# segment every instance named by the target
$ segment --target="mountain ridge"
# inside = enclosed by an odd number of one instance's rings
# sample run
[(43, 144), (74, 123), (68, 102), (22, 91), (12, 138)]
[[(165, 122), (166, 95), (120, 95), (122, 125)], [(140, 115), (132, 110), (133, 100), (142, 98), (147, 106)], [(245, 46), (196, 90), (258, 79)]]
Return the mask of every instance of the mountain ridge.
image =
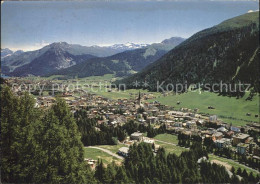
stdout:
[[(82, 46), (78, 44), (69, 44), (66, 42), (55, 42), (34, 51), (21, 52), (21, 50), (14, 52), (7, 48), (6, 49), (6, 50), (1, 49), (1, 64), (3, 67), (2, 72), (6, 74), (8, 74), (12, 72), (17, 68), (30, 63), (35, 59), (43, 54), (50, 49), (56, 48), (58, 47), (72, 55), (91, 55), (97, 57), (105, 57), (119, 53), (126, 50), (128, 48), (121, 48), (119, 49), (110, 47), (90, 46)], [(4, 53), (9, 52), (6, 54)]]
[(148, 89), (153, 91), (157, 90), (157, 81), (161, 82), (165, 81), (164, 89), (167, 84), (175, 84), (179, 83), (183, 84), (185, 81), (189, 84), (194, 83), (212, 83), (221, 81), (234, 84), (240, 81), (244, 83), (249, 83), (259, 91), (258, 77), (258, 67), (259, 65), (257, 61), (259, 56), (259, 16), (258, 11), (254, 13), (246, 14), (225, 21), (216, 26), (200, 31), (189, 38), (170, 51), (161, 58), (153, 63), (149, 65), (140, 72), (122, 80), (116, 82), (117, 84), (122, 83), (126, 84), (128, 88), (144, 88), (141, 86), (137, 87), (133, 85), (134, 81), (149, 83)]
[[(155, 61), (161, 57), (165, 54), (171, 49), (181, 43), (185, 39), (181, 38), (177, 38), (179, 39), (169, 41), (168, 43), (157, 43), (146, 46), (146, 47), (133, 50), (128, 50), (108, 57), (98, 58), (93, 58), (77, 65), (52, 73), (51, 73), (46, 76), (53, 75), (65, 75), (83, 77), (87, 77), (93, 75), (97, 75), (114, 74), (119, 77), (126, 76), (139, 71), (149, 64)], [(94, 65), (96, 68), (95, 70)]]
[[(120, 64), (124, 65), (121, 75), (128, 74), (135, 71), (139, 71), (139, 67), (143, 68), (143, 67), (159, 58), (169, 50), (184, 40), (179, 38), (177, 40), (164, 44), (161, 43), (148, 45), (144, 44), (128, 44), (129, 47), (141, 47), (137, 49), (129, 49), (130, 50), (120, 49), (125, 51), (110, 56), (104, 57), (97, 57), (91, 54), (87, 54), (86, 48), (87, 47), (73, 44), (69, 44), (65, 42), (55, 42), (44, 47), (38, 50), (34, 51), (25, 52), (18, 55), (10, 56), (3, 59), (2, 63), (2, 72), (7, 75), (10, 76), (43, 75), (55, 73), (56, 71), (61, 70), (91, 59), (103, 64), (103, 61), (107, 61), (108, 59), (115, 60), (121, 60)], [(110, 61), (106, 64), (110, 65), (109, 70), (103, 70), (110, 73), (113, 71), (118, 73), (120, 67), (115, 65), (117, 61)], [(123, 61), (128, 59), (132, 61), (134, 66), (134, 71), (129, 67), (127, 62)], [(71, 73), (66, 73), (69, 75), (79, 75), (70, 69)], [(96, 69), (98, 74), (100, 74), (100, 69)], [(144, 52), (142, 53), (138, 49), (140, 49)], [(91, 46), (94, 48), (99, 46)], [(85, 75), (90, 76), (85, 72)], [(137, 61), (133, 61), (134, 58)], [(96, 70), (93, 67), (92, 70)], [(93, 71), (89, 72), (93, 74)], [(39, 67), (37, 70), (37, 65)], [(115, 64), (110, 63), (114, 62)], [(124, 57), (121, 53), (123, 53)], [(130, 53), (129, 55), (128, 50)]]

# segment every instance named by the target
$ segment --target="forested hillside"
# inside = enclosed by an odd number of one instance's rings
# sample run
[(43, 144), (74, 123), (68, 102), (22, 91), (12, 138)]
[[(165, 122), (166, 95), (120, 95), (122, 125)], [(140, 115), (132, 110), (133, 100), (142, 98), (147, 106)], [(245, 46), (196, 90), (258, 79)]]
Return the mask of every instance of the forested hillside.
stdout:
[[(99, 160), (95, 170), (91, 170), (84, 161), (83, 145), (80, 139), (86, 144), (98, 144), (98, 142), (92, 142), (93, 138), (97, 140), (108, 141), (112, 140), (110, 136), (118, 136), (119, 139), (124, 139), (126, 131), (129, 134), (136, 130), (137, 124), (129, 123), (124, 126), (125, 132), (120, 128), (115, 129), (110, 134), (104, 126), (98, 134), (91, 126), (96, 123), (84, 117), (84, 111), (79, 112), (75, 115), (75, 119), (64, 101), (57, 99), (55, 104), (48, 110), (44, 112), (34, 107), (34, 99), (26, 93), (20, 97), (14, 96), (9, 88), (4, 87), (1, 92), (1, 161), (2, 165), (1, 170), (1, 182), (6, 183), (110, 183), (241, 183), (255, 183), (259, 177), (245, 171), (238, 173), (244, 178), (240, 181), (235, 172), (231, 173), (227, 171), (225, 167), (205, 161), (199, 161), (201, 157), (208, 158), (208, 152), (199, 142), (193, 141), (189, 151), (182, 152), (179, 157), (173, 153), (166, 154), (164, 148), (159, 148), (155, 156), (152, 145), (146, 143), (134, 144), (130, 146), (129, 153), (122, 165), (117, 165), (114, 163), (109, 164), (105, 167), (101, 159)], [(99, 134), (99, 138), (94, 135)]]
[(136, 81), (149, 83), (148, 89), (152, 90), (156, 90), (158, 80), (161, 84), (165, 80), (164, 87), (169, 83), (174, 84), (187, 82), (188, 84), (195, 83), (208, 83), (212, 85), (219, 82), (236, 84), (240, 81), (242, 83), (248, 83), (255, 88), (256, 91), (259, 91), (259, 84), (258, 80), (259, 68), (259, 15), (258, 11), (253, 13), (248, 13), (223, 22), (221, 24), (197, 33), (169, 52), (163, 57), (147, 67), (141, 72), (123, 80), (117, 83), (125, 83), (129, 88), (134, 88), (133, 82)]
[(107, 74), (114, 74), (119, 77), (126, 76), (137, 72), (141, 70), (148, 65), (152, 63), (160, 58), (170, 50), (184, 41), (185, 39), (178, 37), (174, 37), (165, 40), (160, 43), (155, 43), (143, 48), (127, 51), (113, 55), (113, 56), (98, 58), (94, 58), (65, 69), (50, 73), (47, 75), (62, 75), (83, 77), (94, 76), (101, 76)]

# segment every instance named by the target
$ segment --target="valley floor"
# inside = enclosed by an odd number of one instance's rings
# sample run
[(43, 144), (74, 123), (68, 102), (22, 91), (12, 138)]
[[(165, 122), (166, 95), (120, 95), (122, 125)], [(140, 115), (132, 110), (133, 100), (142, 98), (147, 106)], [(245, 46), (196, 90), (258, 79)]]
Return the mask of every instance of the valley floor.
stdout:
[[(211, 115), (217, 115), (219, 119), (220, 119), (227, 123), (232, 123), (232, 125), (240, 126), (245, 124), (251, 121), (255, 122), (259, 122), (259, 117), (255, 117), (255, 115), (259, 115), (259, 96), (257, 95), (250, 101), (246, 100), (249, 94), (247, 92), (243, 98), (237, 99), (234, 97), (219, 96), (218, 94), (207, 92), (190, 92), (182, 94), (165, 96), (167, 97), (159, 96), (158, 98), (149, 100), (150, 101), (159, 101), (161, 104), (166, 105), (173, 106), (176, 110), (182, 108), (187, 108), (192, 109), (199, 108), (199, 113), (203, 113)], [(208, 109), (209, 105), (216, 109)], [(178, 106), (177, 103), (179, 100), (180, 104)], [(249, 116), (246, 114), (248, 113), (252, 114)]]
[[(117, 144), (119, 145), (101, 145), (95, 146), (85, 147), (85, 155), (89, 158), (96, 160), (101, 159), (106, 164), (110, 163), (113, 161), (118, 164), (122, 164), (120, 163), (123, 162), (122, 158), (118, 159), (115, 155), (119, 149), (119, 148), (124, 147), (126, 146), (122, 144)], [(175, 153), (176, 155), (180, 155), (183, 151), (187, 151), (189, 148), (182, 147), (178, 146), (178, 140), (176, 135), (168, 134), (160, 134), (155, 137), (154, 136), (155, 143), (165, 148), (166, 153)], [(231, 169), (232, 165), (237, 171), (238, 168), (245, 169), (246, 169), (248, 173), (252, 171), (254, 175), (256, 175), (260, 173), (256, 170), (246, 166), (234, 160), (221, 157), (211, 154), (209, 154), (209, 159), (211, 162), (215, 162), (217, 164), (225, 166), (227, 169)]]

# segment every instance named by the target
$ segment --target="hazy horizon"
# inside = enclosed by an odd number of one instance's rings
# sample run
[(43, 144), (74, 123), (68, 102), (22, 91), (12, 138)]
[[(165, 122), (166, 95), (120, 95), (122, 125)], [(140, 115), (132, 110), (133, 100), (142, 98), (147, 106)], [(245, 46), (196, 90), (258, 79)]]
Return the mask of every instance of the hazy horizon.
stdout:
[(141, 43), (146, 44), (157, 43), (172, 37), (180, 37), (187, 38), (199, 31), (218, 24), (227, 19), (246, 13), (250, 10), (259, 10), (258, 1), (186, 1), (182, 2), (176, 1), (128, 1), (124, 2), (114, 1), (107, 2), (95, 1), (78, 1), (74, 2), (68, 1), (63, 2), (43, 1), (38, 2), (32, 1), (21, 2), (13, 1), (8, 1), (1, 4), (1, 48), (8, 48), (12, 50), (25, 50), (23, 51), (36, 50), (54, 42), (66, 42), (70, 44), (79, 44), (85, 46), (91, 46), (95, 45), (102, 46), (106, 46), (116, 44), (123, 44), (128, 42), (140, 44)]

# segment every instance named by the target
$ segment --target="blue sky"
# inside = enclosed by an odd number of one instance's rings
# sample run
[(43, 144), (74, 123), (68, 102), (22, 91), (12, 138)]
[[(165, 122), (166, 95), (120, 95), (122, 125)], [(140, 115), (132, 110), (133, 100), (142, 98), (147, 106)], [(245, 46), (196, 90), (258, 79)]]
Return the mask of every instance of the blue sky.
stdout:
[(42, 2), (44, 1), (33, 2), (29, 1), (25, 2), (18, 1), (14, 2), (9, 1), (2, 4), (1, 10), (1, 47), (6, 48), (28, 50), (34, 50), (53, 42), (64, 41), (75, 44), (79, 44), (88, 46), (95, 45), (110, 45), (118, 43), (134, 42), (135, 43), (151, 43), (160, 42), (164, 39), (176, 36), (184, 37), (186, 38), (199, 31), (217, 24), (229, 18), (246, 13), (250, 10), (258, 10), (259, 6), (257, 1), (193, 1), (195, 0), (181, 2), (177, 1), (167, 1), (162, 0), (158, 1), (126, 1), (122, 2), (118, 1), (100, 2), (87, 1), (65, 2)]

